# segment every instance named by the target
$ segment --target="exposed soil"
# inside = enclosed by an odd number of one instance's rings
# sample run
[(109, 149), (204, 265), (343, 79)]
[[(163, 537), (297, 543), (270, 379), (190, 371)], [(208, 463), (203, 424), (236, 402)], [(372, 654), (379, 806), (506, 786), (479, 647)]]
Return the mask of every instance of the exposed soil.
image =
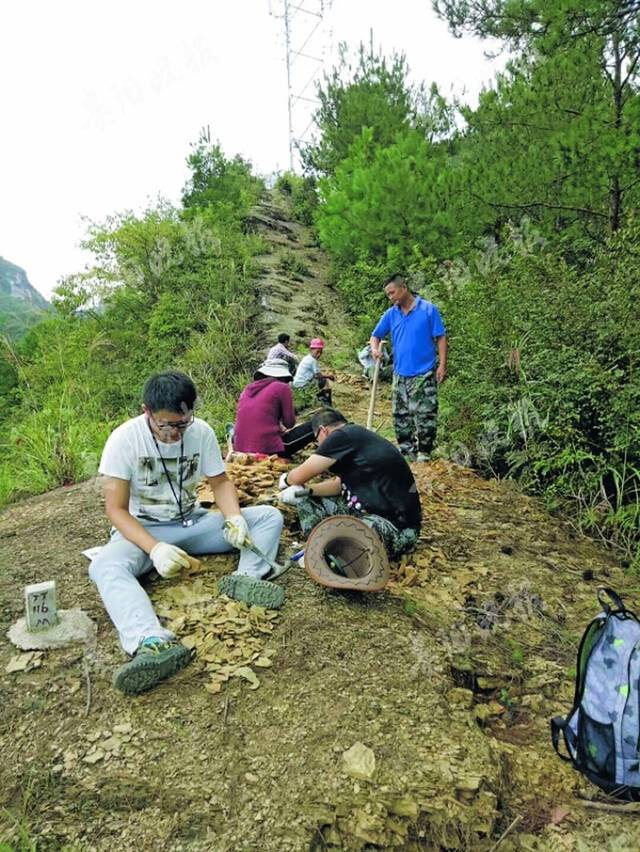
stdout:
[[(281, 579), (288, 600), (275, 619), (219, 599), (214, 580), (234, 569), (234, 557), (207, 557), (199, 574), (150, 584), (157, 606), (195, 648), (208, 643), (191, 666), (155, 690), (131, 700), (111, 687), (111, 672), (124, 660), (116, 636), (88, 575), (83, 549), (105, 541), (108, 531), (98, 487), (91, 481), (15, 504), (0, 515), (0, 615), (2, 634), (22, 612), (23, 585), (55, 578), (61, 607), (82, 607), (99, 625), (95, 648), (52, 651), (32, 661), (38, 668), (5, 675), (5, 667), (17, 651), (5, 640), (1, 643), (3, 761), (0, 770), (0, 839), (17, 848), (100, 850), (323, 850), (327, 849), (492, 850), (508, 828), (499, 850), (634, 850), (640, 848), (640, 817), (587, 807), (581, 796), (604, 802), (599, 793), (553, 754), (548, 731), (549, 717), (567, 712), (572, 702), (575, 653), (582, 630), (597, 611), (596, 587), (606, 583), (633, 600), (640, 590), (607, 553), (508, 483), (480, 479), (472, 471), (439, 460), (414, 466), (423, 504), (424, 526), (417, 551), (393, 566), (393, 580), (384, 592), (372, 596), (334, 592), (313, 584), (301, 569), (293, 569)], [(274, 327), (292, 303), (300, 313), (292, 332), (318, 333), (318, 324), (306, 325), (315, 304), (326, 305), (326, 335), (333, 331), (340, 302), (324, 282), (321, 264), (300, 284), (285, 283), (296, 295), (274, 306), (272, 253), (263, 287)], [(358, 422), (365, 422), (369, 387), (355, 375), (340, 375), (334, 401)], [(342, 754), (359, 741), (374, 752), (377, 766), (372, 780), (356, 780), (345, 772)], [(286, 221), (296, 240), (265, 224), (261, 226), (305, 253), (308, 234)], [(298, 550), (301, 541), (290, 514), (280, 556)], [(388, 386), (382, 388), (377, 424), (389, 428)], [(283, 224), (266, 209), (258, 216)]]

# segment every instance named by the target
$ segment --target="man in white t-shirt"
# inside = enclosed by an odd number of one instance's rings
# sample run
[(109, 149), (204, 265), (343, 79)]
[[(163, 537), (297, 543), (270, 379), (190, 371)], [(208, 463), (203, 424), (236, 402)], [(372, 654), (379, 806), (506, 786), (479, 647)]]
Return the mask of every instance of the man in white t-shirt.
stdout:
[[(190, 378), (179, 371), (156, 374), (147, 379), (143, 393), (143, 414), (117, 427), (106, 442), (99, 470), (105, 482), (105, 509), (113, 528), (110, 542), (95, 556), (88, 571), (118, 632), (123, 649), (133, 657), (114, 674), (114, 684), (126, 694), (136, 694), (151, 688), (183, 667), (192, 659), (188, 649), (175, 640), (174, 634), (162, 627), (138, 578), (154, 567), (162, 577), (171, 577), (190, 565), (187, 554), (221, 553), (240, 548), (240, 561), (230, 588), (239, 587), (242, 599), (271, 584), (263, 582), (271, 570), (267, 563), (244, 545), (252, 543), (272, 561), (276, 558), (283, 520), (279, 511), (271, 506), (250, 507), (240, 511), (236, 489), (227, 476), (215, 434), (209, 425), (193, 416), (197, 392)], [(213, 491), (219, 512), (208, 512), (196, 503), (195, 487), (204, 475)]]

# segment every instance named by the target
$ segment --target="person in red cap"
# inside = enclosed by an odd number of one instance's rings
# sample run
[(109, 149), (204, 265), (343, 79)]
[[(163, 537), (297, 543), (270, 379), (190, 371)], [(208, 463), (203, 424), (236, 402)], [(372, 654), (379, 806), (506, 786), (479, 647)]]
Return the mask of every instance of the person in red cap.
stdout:
[(322, 373), (318, 363), (322, 355), (325, 345), (323, 338), (315, 337), (309, 343), (310, 354), (303, 357), (297, 368), (293, 381), (293, 387), (299, 390), (312, 387), (315, 382), (318, 390), (316, 397), (327, 405), (331, 405), (332, 398), (330, 386), (330, 380), (335, 380), (335, 375)]

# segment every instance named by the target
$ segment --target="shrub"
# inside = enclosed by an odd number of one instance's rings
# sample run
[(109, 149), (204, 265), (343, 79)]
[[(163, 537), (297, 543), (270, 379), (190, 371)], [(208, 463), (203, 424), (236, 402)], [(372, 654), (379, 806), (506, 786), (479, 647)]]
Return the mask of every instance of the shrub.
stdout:
[(280, 254), (278, 261), (278, 268), (281, 272), (294, 280), (300, 281), (306, 276), (310, 274), (309, 268), (299, 256), (290, 250), (286, 250)]
[(301, 177), (291, 172), (284, 172), (276, 182), (276, 189), (283, 195), (291, 199), (291, 207), (293, 218), (305, 226), (314, 225), (315, 215), (319, 203), (316, 179), (312, 176)]
[(19, 429), (4, 429), (0, 436), (0, 502), (83, 479), (95, 472), (106, 437), (114, 425), (139, 412), (142, 383), (150, 373), (175, 366), (192, 373), (199, 390), (201, 411), (219, 428), (232, 415), (238, 390), (247, 378), (244, 371), (256, 348), (256, 331), (250, 323), (258, 297), (250, 284), (255, 272), (254, 254), (262, 249), (263, 239), (242, 233), (242, 218), (261, 185), (249, 174), (247, 163), (226, 160), (216, 146), (209, 152), (201, 140), (191, 160), (194, 176), (185, 190), (186, 210), (178, 210), (163, 201), (139, 217), (126, 213), (109, 217), (104, 224), (91, 224), (86, 246), (94, 252), (94, 268), (66, 280), (56, 292), (56, 312), (31, 330), (9, 354), (9, 371), (0, 372), (0, 390), (14, 408), (2, 407), (8, 423), (20, 423)]
[(450, 368), (452, 379), (443, 388), (442, 426), (449, 449), (461, 459), (493, 474), (518, 477), (528, 488), (545, 493), (551, 507), (572, 503), (582, 525), (593, 531), (598, 529), (632, 553), (637, 543), (640, 483), (640, 382), (634, 353), (640, 352), (640, 327), (629, 321), (640, 294), (637, 270), (640, 259), (640, 228), (635, 225), (612, 238), (595, 256), (589, 272), (580, 273), (566, 264), (560, 253), (526, 237), (526, 230), (512, 230), (501, 245), (490, 243), (467, 264), (450, 265), (433, 287), (447, 324), (451, 345)]

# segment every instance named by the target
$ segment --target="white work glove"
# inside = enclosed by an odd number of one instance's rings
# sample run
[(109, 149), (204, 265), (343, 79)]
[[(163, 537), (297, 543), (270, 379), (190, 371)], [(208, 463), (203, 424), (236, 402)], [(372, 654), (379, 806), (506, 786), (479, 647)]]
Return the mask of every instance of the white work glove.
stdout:
[(248, 526), (244, 517), (240, 514), (226, 518), (224, 525), (223, 534), (226, 541), (234, 547), (240, 549), (246, 544), (251, 542)]
[(287, 473), (289, 472), (285, 472), (280, 475), (278, 486), (280, 491), (282, 491), (290, 487), (290, 485), (287, 480)]
[(297, 506), (308, 494), (308, 490), (303, 486), (299, 485), (287, 486), (280, 494), (279, 498), (282, 503), (292, 506)]
[(188, 568), (190, 564), (187, 553), (181, 549), (174, 545), (163, 542), (158, 542), (153, 548), (149, 555), (156, 570), (162, 577), (167, 578), (175, 576), (180, 572), (182, 568)]

